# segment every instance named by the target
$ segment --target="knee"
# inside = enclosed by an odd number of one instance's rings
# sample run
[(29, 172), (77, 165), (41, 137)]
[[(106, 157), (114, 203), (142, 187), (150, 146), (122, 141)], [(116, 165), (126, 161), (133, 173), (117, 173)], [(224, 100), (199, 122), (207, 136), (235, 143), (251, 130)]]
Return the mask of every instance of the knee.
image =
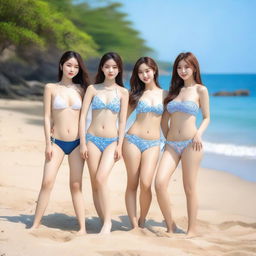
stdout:
[(42, 190), (52, 190), (54, 183), (52, 180), (44, 180), (41, 187)]
[(161, 193), (166, 191), (168, 186), (166, 184), (164, 181), (157, 179), (155, 181), (155, 187), (156, 193)]
[(71, 192), (78, 192), (82, 190), (82, 184), (79, 182), (71, 182), (70, 184), (70, 188)]
[(185, 193), (187, 197), (191, 197), (196, 196), (196, 191), (195, 187), (189, 185), (185, 185), (184, 188)]
[(151, 183), (143, 181), (140, 182), (140, 187), (141, 191), (146, 192), (151, 192)]
[(136, 192), (138, 187), (138, 183), (136, 182), (129, 182), (127, 185), (127, 191), (129, 191)]
[(95, 190), (99, 190), (98, 189), (106, 184), (106, 177), (102, 175), (97, 175), (95, 179)]

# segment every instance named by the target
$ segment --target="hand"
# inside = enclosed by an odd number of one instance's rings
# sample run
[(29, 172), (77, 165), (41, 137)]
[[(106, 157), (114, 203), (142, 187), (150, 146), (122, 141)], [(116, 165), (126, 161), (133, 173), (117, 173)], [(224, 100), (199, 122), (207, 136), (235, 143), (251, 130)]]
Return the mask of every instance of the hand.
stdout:
[(88, 157), (88, 150), (86, 144), (80, 144), (80, 154), (82, 159), (86, 160)]
[(122, 150), (121, 146), (118, 145), (115, 150), (114, 157), (115, 161), (117, 161), (121, 159), (122, 157)]
[(51, 144), (47, 145), (46, 144), (45, 153), (45, 159), (48, 161), (50, 161), (52, 157), (53, 153), (52, 146)]
[(200, 151), (202, 148), (202, 140), (200, 135), (196, 134), (193, 139), (192, 144), (192, 146), (193, 150)]

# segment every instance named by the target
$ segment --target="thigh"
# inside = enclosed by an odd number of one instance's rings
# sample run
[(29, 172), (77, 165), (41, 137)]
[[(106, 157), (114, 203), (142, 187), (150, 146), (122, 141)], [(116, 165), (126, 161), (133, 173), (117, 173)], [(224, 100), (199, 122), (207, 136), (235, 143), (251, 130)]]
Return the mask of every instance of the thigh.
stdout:
[(83, 171), (84, 165), (84, 161), (81, 157), (80, 153), (79, 146), (75, 148), (68, 157), (69, 164), (70, 170), (70, 182), (74, 182), (77, 181), (81, 182), (82, 178)]
[(153, 146), (155, 147), (151, 147), (143, 152), (142, 154), (140, 170), (140, 178), (141, 182), (147, 186), (150, 186), (152, 183), (152, 181), (155, 171), (159, 157), (160, 147), (158, 146)]
[(192, 142), (183, 152), (181, 156), (182, 168), (183, 176), (183, 180), (184, 186), (191, 186), (195, 185), (196, 180), (201, 160), (203, 155), (203, 150), (197, 151), (192, 148)]
[(91, 179), (91, 181), (95, 180), (96, 175), (99, 165), (102, 153), (101, 152), (95, 144), (90, 141), (87, 144), (88, 153), (88, 157), (87, 162), (90, 175)]
[(64, 156), (65, 155), (61, 148), (58, 145), (54, 144), (52, 146), (53, 153), (52, 151), (52, 156), (51, 160), (45, 160), (44, 169), (43, 182), (48, 181), (53, 181), (56, 177), (57, 173), (61, 163), (62, 163)]
[(128, 182), (136, 183), (137, 185), (138, 181), (139, 175), (139, 170), (141, 159), (141, 153), (137, 146), (132, 143), (128, 142), (128, 141), (125, 137), (123, 144), (123, 156), (126, 167)]
[(102, 153), (96, 176), (101, 179), (103, 178), (104, 179), (108, 177), (113, 166), (115, 162), (115, 158), (114, 158), (116, 146), (116, 143), (111, 143)]
[(171, 177), (178, 165), (180, 158), (180, 156), (176, 153), (174, 149), (168, 146), (166, 146), (159, 163), (158, 168), (156, 175), (156, 185), (161, 184), (169, 185), (168, 184), (169, 182)]

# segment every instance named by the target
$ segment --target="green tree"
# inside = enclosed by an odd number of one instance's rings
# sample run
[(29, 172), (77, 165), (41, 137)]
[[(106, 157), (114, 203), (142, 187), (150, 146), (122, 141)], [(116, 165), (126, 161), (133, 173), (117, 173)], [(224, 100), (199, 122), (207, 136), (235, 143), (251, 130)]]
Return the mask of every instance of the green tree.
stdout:
[(84, 31), (79, 30), (73, 23), (60, 12), (57, 12), (53, 5), (47, 2), (39, 0), (35, 1), (31, 0), (0, 0), (0, 53), (6, 48), (13, 44), (18, 48), (25, 49), (32, 46), (42, 50), (52, 47), (58, 50), (65, 50), (72, 49), (78, 51), (85, 57), (97, 55), (97, 45), (89, 34)]

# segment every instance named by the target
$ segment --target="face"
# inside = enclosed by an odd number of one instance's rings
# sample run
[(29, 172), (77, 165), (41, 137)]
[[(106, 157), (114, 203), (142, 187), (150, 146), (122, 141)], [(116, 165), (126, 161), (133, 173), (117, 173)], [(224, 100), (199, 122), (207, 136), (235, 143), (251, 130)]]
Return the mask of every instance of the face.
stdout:
[(178, 75), (184, 80), (186, 80), (190, 78), (193, 74), (193, 70), (191, 66), (184, 60), (181, 60), (178, 64), (177, 69)]
[(63, 73), (64, 76), (70, 79), (71, 79), (77, 75), (79, 71), (79, 65), (77, 60), (73, 57), (71, 58), (65, 62), (64, 63), (62, 67)]
[(115, 78), (118, 74), (119, 72), (117, 63), (112, 59), (108, 59), (110, 60), (107, 60), (104, 64), (102, 68), (102, 70), (105, 76), (105, 78), (110, 79), (115, 79)]
[(155, 71), (150, 67), (144, 63), (140, 65), (138, 70), (138, 74), (139, 78), (143, 83), (148, 84), (154, 81), (154, 77)]

